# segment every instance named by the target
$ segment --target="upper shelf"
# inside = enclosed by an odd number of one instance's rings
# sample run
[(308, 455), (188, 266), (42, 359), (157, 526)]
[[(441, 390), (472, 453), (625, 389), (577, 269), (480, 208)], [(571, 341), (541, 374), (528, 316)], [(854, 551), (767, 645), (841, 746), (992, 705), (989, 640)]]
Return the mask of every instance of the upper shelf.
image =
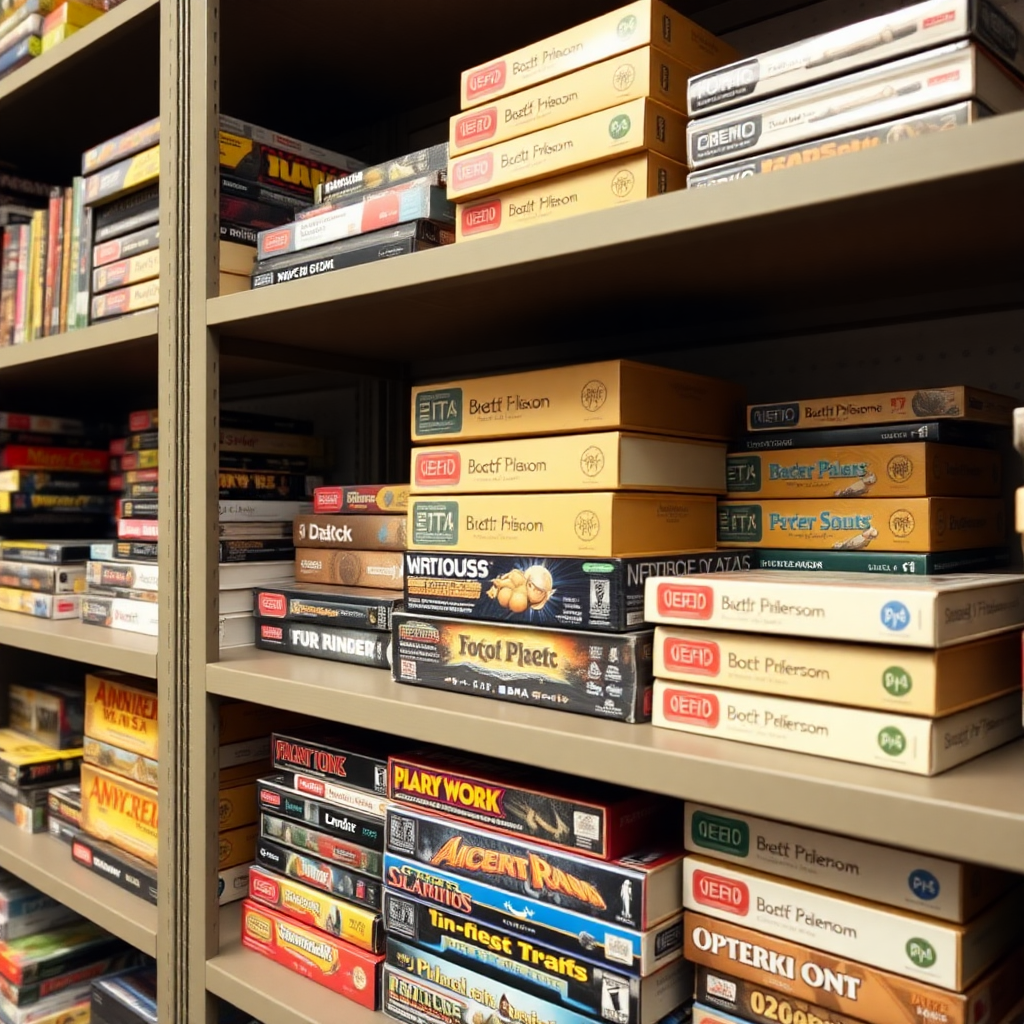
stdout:
[(207, 690), (221, 696), (243, 699), (427, 742), (459, 747), (586, 777), (596, 778), (875, 841), (1020, 871), (1024, 870), (1024, 791), (1012, 782), (1024, 774), (1024, 740), (933, 779), (641, 726), (634, 726), (394, 683), (384, 671), (246, 648), (223, 651), (223, 661), (207, 666)]
[(156, 956), (157, 934), (157, 908), (74, 862), (68, 845), (46, 834), (27, 834), (5, 821), (0, 821), (0, 866), (151, 956)]
[(611, 210), (208, 301), (208, 320), (227, 336), (345, 355), (428, 362), (439, 356), (510, 347), (541, 346), (572, 336), (598, 338), (661, 329), (670, 347), (854, 323), (926, 310), (930, 313), (1017, 304), (1024, 300), (1024, 234), (1012, 226), (1024, 223), (1024, 113), (1016, 113), (951, 132), (720, 187), (677, 193)]
[(82, 151), (152, 117), (158, 112), (159, 94), (160, 38), (159, 0), (126, 0), (46, 53), (0, 79), (0, 159), (14, 166), (18, 173), (55, 184), (69, 184), (71, 176), (80, 172)]
[(13, 612), (0, 612), (0, 644), (71, 660), (88, 665), (126, 672), (155, 679), (157, 672), (157, 638), (85, 624), (78, 619), (60, 620), (44, 619)]

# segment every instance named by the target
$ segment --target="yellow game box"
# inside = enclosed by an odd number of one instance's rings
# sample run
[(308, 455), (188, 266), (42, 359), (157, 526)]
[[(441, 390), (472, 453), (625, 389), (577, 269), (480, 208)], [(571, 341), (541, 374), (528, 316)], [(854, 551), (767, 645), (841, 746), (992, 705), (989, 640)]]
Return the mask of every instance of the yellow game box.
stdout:
[(255, 823), (258, 819), (257, 792), (257, 782), (253, 780), (241, 784), (221, 787), (218, 796), (218, 831), (225, 832)]
[(612, 159), (618, 159), (644, 151), (651, 151), (684, 164), (686, 157), (686, 117), (652, 100), (642, 98), (500, 143), (449, 160), (446, 192), (450, 201), (461, 202)]
[(727, 462), (728, 491), (731, 497), (745, 496), (761, 498), (850, 497), (892, 497), (961, 496), (994, 497), (1001, 493), (1001, 458), (998, 452), (988, 449), (922, 442), (817, 448), (772, 450), (728, 455)]
[(718, 513), (718, 543), (724, 547), (755, 547), (776, 549), (903, 551), (924, 553), (998, 546), (1006, 541), (1006, 511), (1002, 499), (936, 497), (932, 498), (882, 498), (788, 499), (719, 502)]
[(574, 433), (616, 429), (718, 440), (733, 438), (738, 423), (742, 390), (729, 382), (629, 360), (613, 360), (416, 386), (412, 389), (412, 442), (433, 444), (493, 438)]
[(538, 224), (553, 222), (577, 215), (624, 205), (686, 188), (687, 170), (683, 165), (666, 157), (648, 152), (536, 182), (476, 201), (459, 204), (456, 213), (456, 241), (462, 241), (499, 234)]
[(532, 553), (554, 556), (628, 557), (669, 554), (714, 547), (716, 502), (712, 496), (605, 492), (411, 497), (409, 516), (409, 550), (426, 549), (514, 554)]
[(84, 736), (157, 761), (159, 757), (157, 714), (157, 697), (154, 681), (123, 673), (103, 670), (87, 675), (84, 726)]
[(87, 833), (156, 866), (158, 851), (158, 802), (156, 790), (107, 772), (84, 762), (81, 774), (82, 829)]

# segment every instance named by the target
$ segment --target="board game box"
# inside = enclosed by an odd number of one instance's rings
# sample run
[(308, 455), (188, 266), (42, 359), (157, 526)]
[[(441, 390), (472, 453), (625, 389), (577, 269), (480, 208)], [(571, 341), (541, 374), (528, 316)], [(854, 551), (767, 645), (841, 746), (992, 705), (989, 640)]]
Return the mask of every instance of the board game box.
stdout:
[(94, 923), (83, 919), (69, 926), (0, 944), (0, 974), (11, 984), (22, 985), (45, 980), (108, 955), (122, 947), (121, 941)]
[(348, 811), (344, 811), (327, 801), (289, 789), (285, 784), (285, 779), (275, 775), (259, 780), (257, 787), (257, 805), (262, 812), (289, 819), (329, 833), (366, 849), (380, 851), (384, 850), (384, 827), (377, 817), (363, 817)]
[(313, 510), (315, 514), (350, 513), (360, 513), (373, 514), (384, 513), (401, 514), (406, 512), (408, 508), (409, 488), (407, 484), (399, 485), (374, 485), (322, 486), (315, 488), (313, 496)]
[(404, 550), (406, 541), (406, 520), (404, 516), (388, 515), (356, 515), (334, 514), (330, 515), (297, 515), (293, 521), (293, 541), (297, 548), (335, 548), (365, 550)]
[(381, 911), (383, 896), (383, 886), (381, 881), (305, 853), (291, 850), (263, 837), (256, 844), (256, 862), (278, 874), (336, 896), (346, 901), (377, 911)]
[(140, 858), (84, 832), (76, 830), (74, 834), (63, 838), (70, 842), (72, 858), (78, 863), (152, 905), (156, 906), (158, 886), (156, 868)]
[(55, 683), (32, 686), (12, 682), (8, 684), (8, 723), (11, 728), (53, 749), (82, 748), (84, 713), (84, 695), (81, 686), (62, 686)]
[(25, 786), (46, 781), (55, 783), (76, 777), (80, 767), (82, 755), (81, 748), (54, 749), (30, 739), (13, 729), (0, 729), (0, 780), (14, 786)]
[(412, 179), (427, 178), (436, 185), (445, 185), (448, 156), (448, 143), (443, 143), (428, 148), (415, 151), (372, 166), (353, 171), (343, 177), (319, 183), (314, 191), (317, 205), (334, 197), (355, 195), (390, 187)]
[(335, 782), (320, 776), (301, 771), (276, 771), (275, 776), (284, 788), (325, 801), (347, 811), (378, 819), (382, 828), (388, 804), (387, 797)]
[(329, 736), (318, 730), (308, 733), (275, 733), (272, 742), (272, 753), (274, 768), (279, 770), (306, 772), (337, 783), (386, 797), (388, 789), (388, 755), (403, 753), (415, 746), (412, 742), (369, 730), (337, 728)]
[(783, 550), (774, 549), (755, 552), (755, 568), (807, 572), (854, 572), (858, 573), (923, 576), (956, 573), (976, 573), (1008, 568), (1011, 562), (1009, 547), (1000, 547), (928, 554), (905, 553), (833, 551), (827, 552)]
[(82, 811), (82, 827), (85, 832), (107, 842), (112, 842), (120, 848), (155, 866), (157, 858), (158, 803), (156, 790), (133, 782), (126, 778), (114, 775), (84, 762), (81, 771)]
[(85, 727), (83, 732), (91, 738), (156, 761), (159, 756), (156, 688), (152, 681), (120, 672), (104, 670), (86, 675)]
[(367, 588), (342, 588), (335, 586), (304, 585), (289, 587), (256, 587), (253, 592), (253, 602), (256, 615), (266, 620), (277, 619), (350, 627), (360, 629), (389, 631), (393, 613), (402, 608), (402, 597), (392, 592)]
[(45, 594), (72, 594), (79, 593), (85, 589), (85, 572), (82, 566), (53, 566), (10, 560), (0, 561), (0, 586), (7, 588), (12, 587)]
[(283, 622), (256, 618), (255, 623), (255, 646), (260, 649), (284, 651), (290, 653), (379, 668), (391, 668), (391, 644), (389, 634), (374, 630), (363, 630), (308, 623)]

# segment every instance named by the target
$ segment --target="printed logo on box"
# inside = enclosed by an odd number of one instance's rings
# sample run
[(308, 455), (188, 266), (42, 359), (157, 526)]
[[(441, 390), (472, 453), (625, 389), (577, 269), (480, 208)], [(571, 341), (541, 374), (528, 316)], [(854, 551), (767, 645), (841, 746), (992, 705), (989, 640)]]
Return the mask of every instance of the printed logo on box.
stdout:
[(318, 780), (313, 779), (302, 776), (296, 776), (294, 782), (295, 789), (299, 792), (319, 797), (323, 797), (326, 792), (326, 788), (324, 784)]
[(285, 231), (269, 232), (263, 235), (261, 239), (261, 253), (267, 254), (287, 249), (291, 240), (291, 235), (290, 231), (284, 230)]
[(722, 910), (737, 916), (747, 916), (750, 905), (750, 894), (746, 883), (698, 869), (694, 871), (692, 879), (692, 891), (694, 899), (698, 904)]
[(453, 163), (451, 175), (452, 184), (456, 190), (466, 190), (472, 187), (488, 183), (492, 179), (494, 166), (493, 154), (489, 152), (482, 152)]
[(750, 834), (749, 825), (742, 820), (716, 815), (701, 811), (693, 813), (691, 824), (691, 840), (701, 848), (746, 859), (749, 853), (750, 843)]
[(464, 115), (457, 120), (455, 126), (455, 136), (457, 145), (464, 146), (471, 142), (489, 139), (496, 133), (497, 123), (497, 109), (493, 107), (473, 111)]
[(720, 716), (720, 708), (717, 696), (678, 689), (667, 688), (664, 693), (663, 714), (667, 720), (711, 729), (717, 728)]
[(761, 489), (761, 462), (759, 457), (755, 455), (749, 456), (731, 456), (727, 458), (726, 469), (727, 491), (731, 493), (755, 492)]
[(940, 893), (940, 884), (937, 878), (930, 872), (924, 869), (915, 869), (908, 878), (908, 884), (914, 896), (926, 901), (936, 900)]
[(250, 910), (245, 914), (245, 929), (248, 934), (263, 942), (270, 942), (273, 932), (271, 921), (267, 918)]
[(416, 453), (415, 466), (415, 478), (418, 486), (441, 486), (458, 484), (461, 479), (461, 455), (455, 451), (442, 451), (429, 450)]
[(260, 876), (253, 874), (250, 877), (250, 887), (251, 891), (254, 896), (261, 896), (277, 904), (279, 896), (279, 885), (273, 880), (265, 876)]
[(507, 67), (505, 61), (498, 61), (478, 69), (468, 76), (466, 84), (466, 97), (470, 100), (492, 93), (504, 88), (507, 77)]
[(937, 953), (931, 943), (924, 939), (918, 938), (912, 938), (906, 943), (905, 950), (908, 957), (914, 965), (920, 968), (933, 968), (937, 961)]
[(798, 403), (786, 403), (766, 405), (752, 406), (749, 413), (750, 419), (750, 425), (752, 429), (761, 429), (778, 428), (796, 425), (800, 420), (800, 407)]
[(660, 615), (673, 618), (706, 620), (711, 618), (714, 606), (714, 597), (712, 588), (704, 585), (673, 583), (660, 583), (657, 588), (657, 608)]
[(910, 612), (906, 605), (899, 601), (894, 600), (888, 602), (882, 607), (880, 617), (883, 626), (893, 632), (898, 632), (908, 627), (911, 621)]
[(459, 507), (457, 502), (414, 502), (413, 507), (413, 541), (416, 545), (433, 546), (452, 546), (458, 544), (459, 534)]
[(879, 731), (877, 741), (881, 750), (888, 755), (895, 757), (900, 756), (907, 750), (907, 739), (900, 729), (894, 726), (888, 726)]
[(258, 597), (258, 610), (260, 615), (265, 617), (284, 618), (287, 613), (287, 598), (282, 594), (261, 592)]
[(416, 399), (416, 431), (418, 435), (461, 433), (463, 422), (463, 393), (461, 388), (455, 387), (450, 389), (426, 391), (420, 393)]
[(264, 805), (279, 807), (282, 802), (281, 796), (276, 792), (269, 790), (260, 790), (260, 803)]
[(473, 206), (464, 206), (460, 207), (462, 232), (463, 236), (494, 230), (501, 226), (502, 218), (502, 207), (500, 199), (495, 199)]
[(316, 488), (314, 491), (314, 512), (325, 512), (340, 511), (342, 506), (342, 490), (339, 488)]
[(260, 631), (261, 638), (265, 640), (272, 641), (283, 642), (284, 636), (284, 632), (282, 628), (268, 624), (261, 624)]
[(719, 645), (712, 641), (686, 640), (671, 637), (664, 640), (663, 657), (666, 667), (673, 670), (711, 677), (718, 676), (721, 666), (721, 654)]

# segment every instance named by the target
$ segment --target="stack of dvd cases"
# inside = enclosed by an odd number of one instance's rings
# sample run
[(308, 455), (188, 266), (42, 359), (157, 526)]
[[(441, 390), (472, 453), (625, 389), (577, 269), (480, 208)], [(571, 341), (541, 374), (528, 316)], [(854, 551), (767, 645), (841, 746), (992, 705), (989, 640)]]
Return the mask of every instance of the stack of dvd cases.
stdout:
[(624, 359), (413, 387), (413, 448), (404, 611), (393, 618), (393, 676), (400, 682), (632, 723), (650, 720), (652, 630), (645, 628), (641, 592), (646, 576), (749, 567), (750, 558), (715, 554), (716, 496), (725, 492), (725, 440), (732, 435), (740, 414), (741, 392), (724, 382)]
[(461, 113), (451, 118), (448, 197), (458, 203), (457, 234), (460, 242), (640, 200), (685, 187), (687, 77), (735, 58), (736, 51), (658, 0), (641, 0), (461, 73)]
[(93, 544), (86, 570), (86, 593), (82, 601), (82, 620), (91, 624), (154, 636), (158, 633), (158, 413), (155, 408), (130, 412), (125, 435), (115, 439), (110, 444), (111, 487), (119, 496), (116, 510), (117, 540)]
[(448, 144), (437, 145), (319, 184), (316, 192), (317, 204), (295, 214), (294, 222), (259, 234), (257, 260), (251, 279), (254, 288), (310, 277), (357, 265), (433, 248), (454, 242), (454, 208), (445, 195), (445, 171), (448, 153)]
[(1020, 46), (1019, 6), (1007, 0), (927, 0), (692, 77), (688, 87), (688, 110), (693, 119), (687, 130), (688, 187), (706, 187), (769, 174), (968, 125), (984, 116), (1024, 108), (1024, 53)]

